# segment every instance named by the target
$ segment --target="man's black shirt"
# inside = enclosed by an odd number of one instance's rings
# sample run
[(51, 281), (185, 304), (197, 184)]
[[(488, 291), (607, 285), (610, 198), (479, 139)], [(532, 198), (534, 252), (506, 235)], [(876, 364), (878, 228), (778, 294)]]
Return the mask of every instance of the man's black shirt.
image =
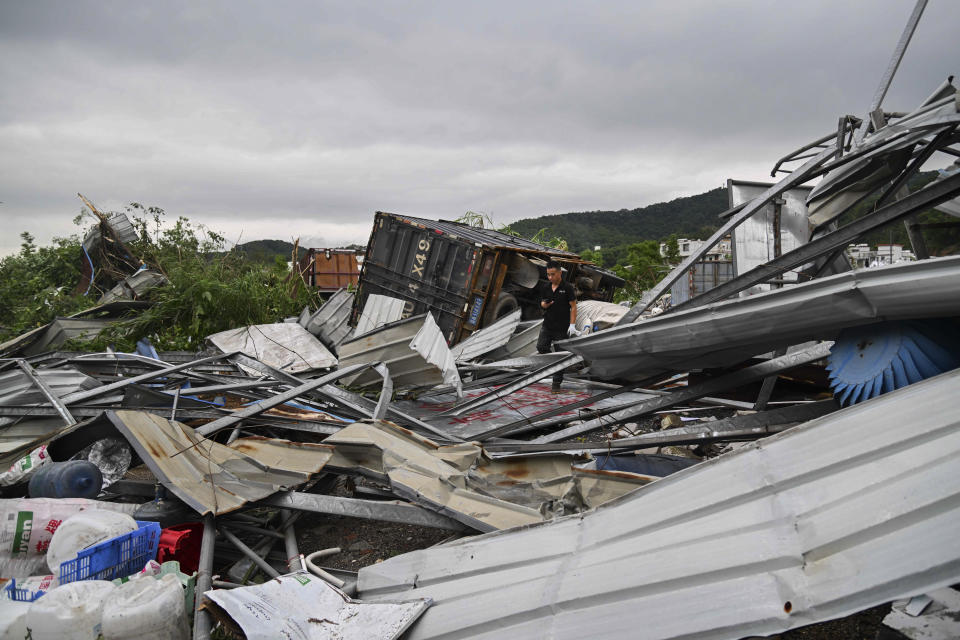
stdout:
[(552, 300), (553, 304), (548, 308), (544, 310), (544, 327), (553, 332), (560, 332), (565, 331), (570, 323), (570, 313), (571, 303), (576, 301), (575, 291), (569, 283), (561, 282), (554, 292), (550, 282), (540, 283), (538, 290), (539, 301)]

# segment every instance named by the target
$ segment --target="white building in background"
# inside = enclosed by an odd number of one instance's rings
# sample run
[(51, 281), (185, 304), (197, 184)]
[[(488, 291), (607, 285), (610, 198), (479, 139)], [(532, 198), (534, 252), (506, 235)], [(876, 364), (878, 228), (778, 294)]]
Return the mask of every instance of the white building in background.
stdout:
[[(712, 248), (707, 253), (703, 259), (708, 261), (717, 260), (729, 260), (731, 255), (731, 241), (729, 236), (722, 239)], [(685, 259), (698, 250), (705, 244), (705, 240), (682, 238), (678, 238), (678, 243), (679, 255), (681, 259)], [(667, 253), (667, 246), (665, 242), (659, 244), (660, 255), (665, 257)]]
[(854, 268), (867, 268), (907, 261), (915, 261), (916, 258), (912, 251), (899, 244), (879, 244), (875, 250), (870, 248), (866, 243), (848, 245), (845, 252)]

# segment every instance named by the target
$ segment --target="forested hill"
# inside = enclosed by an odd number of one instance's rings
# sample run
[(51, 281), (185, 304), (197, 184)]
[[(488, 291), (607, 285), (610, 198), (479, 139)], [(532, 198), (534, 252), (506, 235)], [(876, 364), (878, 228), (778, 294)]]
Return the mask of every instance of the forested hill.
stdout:
[(519, 220), (510, 224), (511, 229), (524, 237), (532, 237), (544, 228), (546, 238), (559, 237), (567, 240), (570, 251), (579, 252), (600, 245), (606, 248), (646, 240), (662, 240), (673, 234), (682, 237), (705, 238), (719, 226), (718, 214), (728, 209), (728, 197), (726, 188), (718, 188), (701, 194), (676, 199), (631, 210), (578, 212), (543, 216), (536, 218)]

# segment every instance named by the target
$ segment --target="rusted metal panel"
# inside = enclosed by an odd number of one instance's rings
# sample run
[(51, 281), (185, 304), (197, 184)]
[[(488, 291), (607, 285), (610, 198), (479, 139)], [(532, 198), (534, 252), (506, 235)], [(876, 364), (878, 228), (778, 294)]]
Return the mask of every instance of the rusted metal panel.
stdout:
[(491, 460), (479, 446), (471, 443), (443, 446), (387, 422), (352, 424), (326, 440), (337, 449), (327, 466), (332, 469), (359, 473), (390, 484), (393, 493), (441, 513), (480, 531), (489, 531), (542, 521), (543, 519), (586, 508), (621, 495), (654, 479), (633, 474), (581, 473), (571, 467), (577, 458), (562, 455), (527, 457), (508, 457)]
[(322, 293), (331, 293), (341, 289), (357, 286), (359, 277), (358, 251), (349, 249), (310, 248), (306, 257), (308, 265), (308, 283)]
[(266, 438), (241, 438), (228, 447), (199, 436), (191, 427), (149, 413), (129, 411), (109, 411), (107, 416), (161, 482), (174, 494), (198, 512), (217, 515), (230, 512), (251, 501), (255, 501), (303, 483), (323, 468), (333, 453), (332, 447), (320, 444), (292, 442)]

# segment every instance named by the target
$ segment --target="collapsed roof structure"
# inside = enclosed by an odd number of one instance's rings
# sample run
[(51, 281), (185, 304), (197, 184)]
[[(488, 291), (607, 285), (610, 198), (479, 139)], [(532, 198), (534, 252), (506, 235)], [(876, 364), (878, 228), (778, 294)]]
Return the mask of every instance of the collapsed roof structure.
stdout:
[[(331, 624), (345, 637), (468, 638), (519, 637), (620, 637), (642, 627), (649, 638), (736, 638), (791, 630), (960, 582), (960, 489), (953, 464), (960, 441), (960, 256), (929, 257), (916, 215), (931, 208), (960, 215), (960, 165), (953, 161), (933, 182), (909, 194), (905, 187), (922, 166), (942, 156), (959, 157), (960, 94), (948, 79), (910, 112), (885, 111), (881, 103), (926, 3), (918, 2), (865, 117), (842, 116), (838, 129), (775, 162), (772, 186), (730, 181), (731, 202), (718, 231), (627, 311), (597, 293), (612, 282), (572, 254), (453, 223), (378, 213), (374, 231), (390, 227), (401, 240), (385, 248), (383, 236), (364, 261), (358, 294), (342, 289), (296, 318), (211, 334), (205, 352), (80, 353), (51, 350), (70, 323), (43, 328), (0, 346), (0, 470), (5, 509), (17, 509), (33, 472), (23, 461), (86, 460), (100, 469), (102, 498), (132, 502), (137, 519), (198, 524), (193, 638), (208, 639), (214, 624), (239, 637), (268, 637), (271, 630), (247, 614), (254, 607), (325, 638)], [(300, 514), (349, 517), (444, 531), (448, 541), (351, 571), (315, 565), (328, 550), (304, 555)], [(557, 353), (534, 353), (540, 323), (519, 301), (538, 279), (542, 258), (559, 256), (597, 278), (584, 284), (596, 331), (561, 342)], [(842, 248), (874, 229), (905, 221), (919, 261), (851, 271)], [(733, 277), (665, 306), (662, 298), (715, 244), (733, 231)], [(18, 579), (29, 577), (39, 556), (18, 545), (0, 550), (0, 569)], [(122, 281), (106, 309), (135, 305), (143, 287), (163, 285), (142, 274)], [(101, 216), (99, 243), (123, 238), (122, 220)], [(837, 220), (871, 197), (873, 209), (841, 226)], [(539, 381), (565, 370), (562, 392), (556, 395)], [(297, 590), (317, 577), (334, 586)], [(509, 293), (514, 303), (499, 305), (498, 293)], [(339, 478), (350, 478), (349, 489), (335, 490)], [(454, 280), (459, 298), (443, 297)]]

